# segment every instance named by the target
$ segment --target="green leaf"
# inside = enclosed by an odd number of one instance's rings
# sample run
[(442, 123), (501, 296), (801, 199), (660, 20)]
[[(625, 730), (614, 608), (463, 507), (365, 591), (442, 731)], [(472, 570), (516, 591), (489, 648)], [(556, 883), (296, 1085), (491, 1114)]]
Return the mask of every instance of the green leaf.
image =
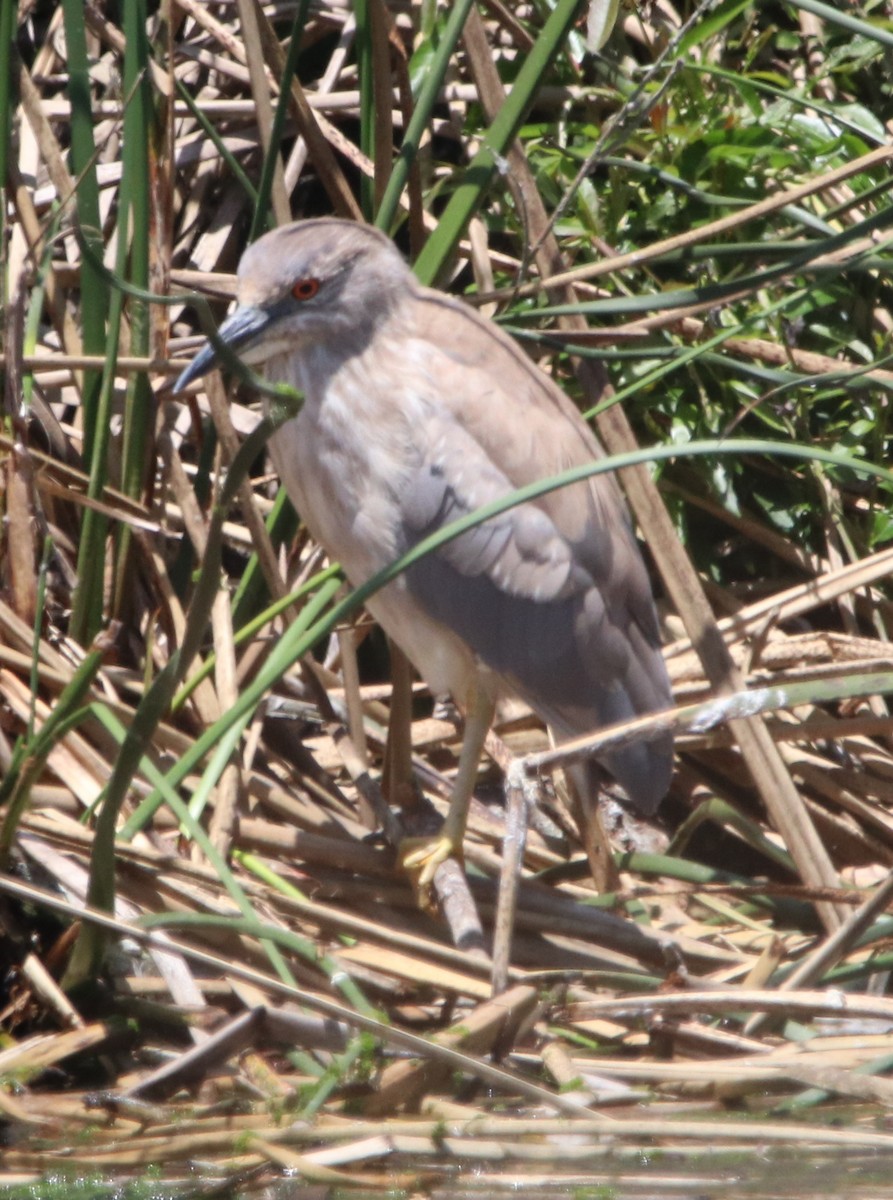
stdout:
[(592, 53), (600, 51), (609, 39), (615, 25), (619, 6), (619, 0), (589, 0), (587, 18), (586, 47)]

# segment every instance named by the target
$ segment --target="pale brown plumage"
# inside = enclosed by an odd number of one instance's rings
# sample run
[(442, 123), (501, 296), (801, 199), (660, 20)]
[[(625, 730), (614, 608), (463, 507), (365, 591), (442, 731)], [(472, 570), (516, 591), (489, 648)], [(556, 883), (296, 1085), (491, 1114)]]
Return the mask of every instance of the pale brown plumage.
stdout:
[[(528, 360), (506, 333), (455, 298), (420, 286), (389, 239), (371, 228), (332, 219), (299, 222), (271, 232), (248, 249), (239, 267), (238, 307), (219, 330), (224, 341), (273, 381), (288, 381), (304, 393), (305, 405), (271, 440), (271, 453), (284, 485), (309, 529), (358, 585), (423, 537), (456, 518), (523, 485), (602, 456), (600, 446), (567, 397)], [(467, 716), (466, 744), (446, 835), (454, 849), (461, 840), (470, 790), (493, 702), (501, 692), (517, 692), (563, 737), (668, 706), (671, 700), (647, 573), (630, 530), (624, 503), (613, 478), (602, 475), (511, 509), (426, 557), (368, 601), (373, 615), (407, 654), (436, 693), (449, 691)], [(642, 812), (652, 813), (669, 786), (673, 742), (668, 736), (606, 755), (604, 763)], [(206, 346), (177, 383), (181, 387), (216, 364), (216, 355)]]

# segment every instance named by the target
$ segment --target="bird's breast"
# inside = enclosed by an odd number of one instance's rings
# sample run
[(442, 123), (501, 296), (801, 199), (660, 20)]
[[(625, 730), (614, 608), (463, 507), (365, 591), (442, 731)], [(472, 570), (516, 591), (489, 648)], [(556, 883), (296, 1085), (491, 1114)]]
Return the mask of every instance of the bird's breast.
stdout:
[[(305, 404), (297, 417), (287, 423), (271, 438), (270, 453), (283, 485), (312, 535), (342, 567), (352, 584), (360, 584), (396, 560), (406, 548), (399, 500), (424, 454), (425, 400), (409, 391), (397, 392), (383, 389), (379, 379), (359, 361), (342, 365), (328, 373), (303, 369), (292, 375), (285, 372), (292, 359), (267, 364), (267, 378), (290, 383), (304, 392)], [(451, 692), (461, 705), (477, 672), (474, 656), (460, 638), (424, 611), (401, 577), (372, 597), (367, 606), (377, 621), (404, 650), (436, 694)], [(326, 387), (317, 387), (318, 378), (326, 378)]]
[(345, 362), (313, 366), (312, 361), (299, 364), (295, 378), (287, 378), (287, 360), (270, 362), (266, 372), (271, 379), (286, 379), (304, 393), (305, 401), (299, 416), (285, 425), (271, 438), (270, 452), (281, 479), (311, 533), (344, 568), (351, 581), (358, 584), (394, 560), (401, 553), (398, 497), (418, 463), (419, 451), (412, 431), (420, 417), (411, 398), (382, 394), (381, 384), (360, 355)]

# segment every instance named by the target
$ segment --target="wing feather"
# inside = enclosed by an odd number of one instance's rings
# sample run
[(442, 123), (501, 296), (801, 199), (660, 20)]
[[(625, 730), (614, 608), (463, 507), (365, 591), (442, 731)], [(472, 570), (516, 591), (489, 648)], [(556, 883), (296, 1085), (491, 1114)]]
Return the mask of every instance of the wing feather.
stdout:
[[(457, 631), (483, 662), (565, 736), (669, 706), (670, 689), (661, 654), (649, 579), (628, 523), (625, 505), (612, 477), (599, 476), (511, 509), (457, 538), (413, 567), (406, 580), (410, 591), (432, 616)], [(423, 439), (417, 472), (407, 481), (400, 497), (403, 541), (409, 546), (451, 521), (523, 485), (602, 455), (598, 443), (569, 401), (499, 330), (441, 293), (422, 292), (425, 302), (420, 308), (426, 368), (437, 399), (418, 435)], [(672, 741), (666, 739), (616, 752), (603, 760), (642, 809), (653, 811), (665, 791), (671, 766)]]

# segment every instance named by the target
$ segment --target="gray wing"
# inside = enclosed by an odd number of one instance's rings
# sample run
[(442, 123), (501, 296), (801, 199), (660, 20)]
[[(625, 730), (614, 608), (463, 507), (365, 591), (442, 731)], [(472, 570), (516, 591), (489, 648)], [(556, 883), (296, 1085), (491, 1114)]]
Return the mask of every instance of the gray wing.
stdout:
[[(431, 615), (457, 632), (489, 668), (497, 673), (547, 721), (567, 737), (671, 704), (648, 579), (616, 489), (582, 483), (566, 488), (560, 497), (520, 505), (464, 534), (418, 563), (406, 574), (409, 590)], [(441, 413), (428, 427), (428, 452), (400, 495), (404, 541), (408, 546), (488, 501), (506, 495), (517, 487), (469, 430), (468, 422)], [(653, 812), (668, 787), (672, 760), (671, 738), (615, 752), (602, 760), (642, 811)], [(572, 537), (562, 527), (562, 514), (573, 514)]]

